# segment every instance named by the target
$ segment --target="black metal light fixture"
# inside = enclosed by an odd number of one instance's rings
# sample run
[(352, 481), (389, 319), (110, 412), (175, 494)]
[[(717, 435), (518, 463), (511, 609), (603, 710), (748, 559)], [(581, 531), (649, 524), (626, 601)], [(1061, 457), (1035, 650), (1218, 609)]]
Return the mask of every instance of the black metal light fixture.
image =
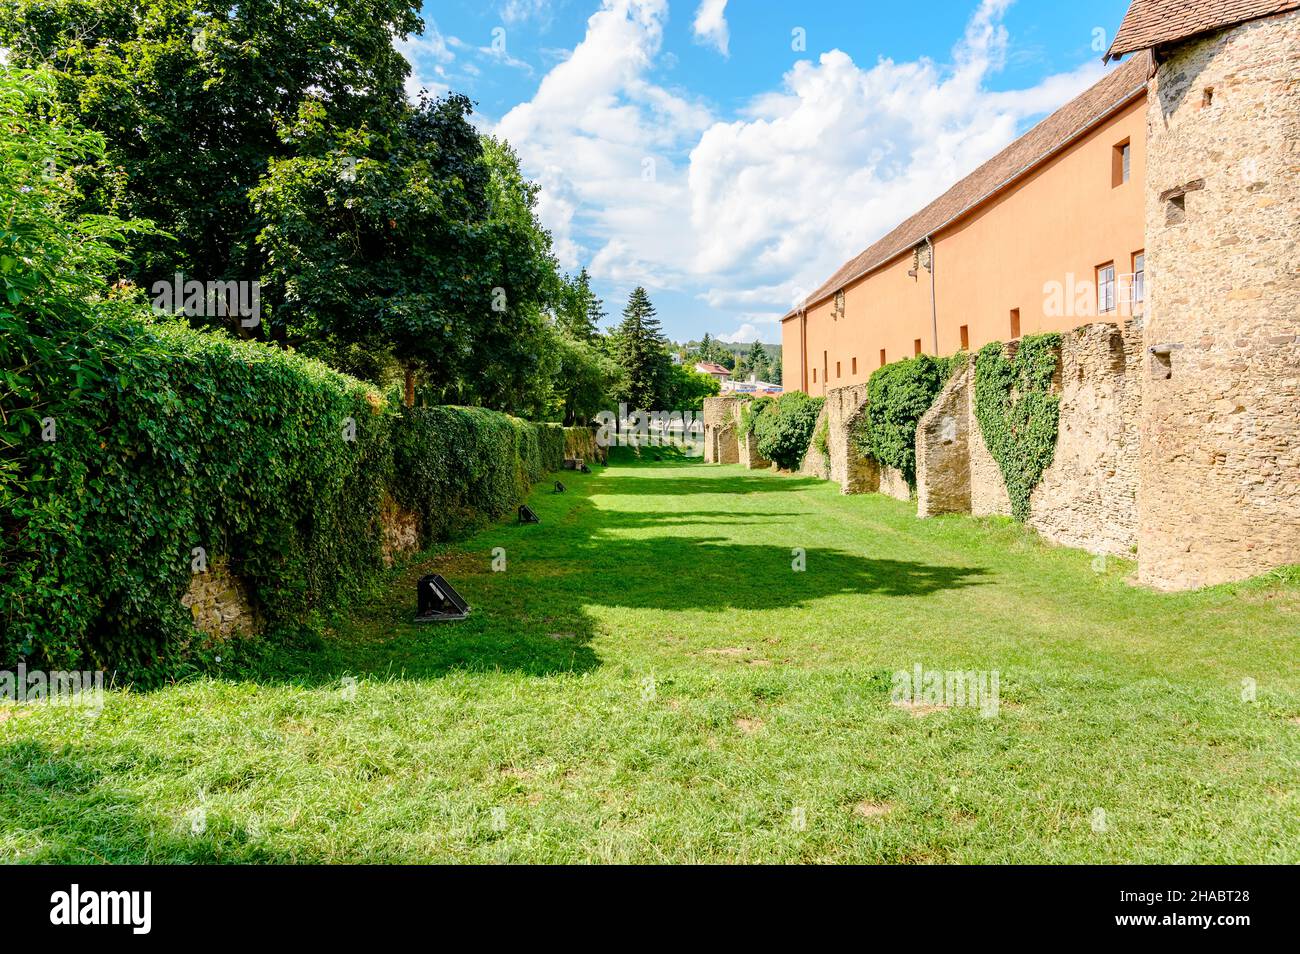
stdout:
[(559, 481), (555, 481), (554, 488), (554, 493), (564, 493), (566, 489), (565, 485)]
[(536, 513), (529, 507), (525, 504), (520, 506), (518, 512), (518, 520), (520, 524), (535, 524), (540, 523), (540, 519)]
[(464, 620), (468, 615), (471, 609), (466, 602), (440, 574), (431, 574), (421, 577), (417, 584), (417, 614), (414, 622), (434, 622)]

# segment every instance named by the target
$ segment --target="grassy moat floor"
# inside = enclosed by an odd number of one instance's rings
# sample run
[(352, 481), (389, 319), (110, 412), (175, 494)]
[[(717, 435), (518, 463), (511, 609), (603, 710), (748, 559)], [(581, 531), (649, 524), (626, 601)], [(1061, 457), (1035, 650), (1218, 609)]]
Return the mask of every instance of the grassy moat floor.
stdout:
[[(1129, 585), (1132, 564), (1045, 545), (1011, 521), (954, 516), (918, 521), (914, 506), (877, 495), (847, 497), (824, 481), (673, 460), (622, 462), (591, 475), (565, 474), (566, 494), (540, 484), (530, 501), (540, 525), (500, 524), (395, 571), (383, 597), (335, 621), (323, 647), (149, 691), (110, 692), (98, 718), (65, 709), (0, 707), (0, 862), (1300, 862), (1300, 587), (1291, 574), (1187, 594), (1163, 595)], [(897, 672), (997, 671), (997, 714), (950, 699), (897, 705)], [(474, 608), (464, 623), (414, 625), (414, 580), (428, 571), (444, 573)], [(496, 547), (505, 549), (505, 571), (491, 568)]]

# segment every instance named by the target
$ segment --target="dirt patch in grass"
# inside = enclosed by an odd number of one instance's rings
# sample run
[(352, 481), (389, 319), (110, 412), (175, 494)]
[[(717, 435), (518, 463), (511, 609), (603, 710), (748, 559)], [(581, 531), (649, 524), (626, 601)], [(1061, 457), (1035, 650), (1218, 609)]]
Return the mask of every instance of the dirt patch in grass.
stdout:
[(920, 702), (905, 702), (901, 701), (891, 703), (896, 708), (908, 712), (914, 717), (921, 718), (939, 711), (947, 711), (950, 707), (946, 705), (929, 704)]
[(765, 723), (760, 719), (754, 718), (742, 717), (735, 720), (736, 727), (745, 734), (756, 734), (764, 728)]
[(889, 814), (893, 811), (893, 806), (887, 803), (863, 801), (857, 804), (854, 808), (854, 814), (860, 817), (868, 819), (873, 819), (883, 817)]

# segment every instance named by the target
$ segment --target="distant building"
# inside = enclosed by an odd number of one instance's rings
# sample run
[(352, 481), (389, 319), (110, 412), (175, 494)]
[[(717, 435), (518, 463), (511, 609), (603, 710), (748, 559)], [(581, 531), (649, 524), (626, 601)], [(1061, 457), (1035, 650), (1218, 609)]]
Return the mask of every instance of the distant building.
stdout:
[(721, 383), (729, 380), (731, 376), (731, 371), (721, 365), (710, 362), (700, 362), (695, 365), (695, 371), (702, 374), (707, 374), (713, 377)]

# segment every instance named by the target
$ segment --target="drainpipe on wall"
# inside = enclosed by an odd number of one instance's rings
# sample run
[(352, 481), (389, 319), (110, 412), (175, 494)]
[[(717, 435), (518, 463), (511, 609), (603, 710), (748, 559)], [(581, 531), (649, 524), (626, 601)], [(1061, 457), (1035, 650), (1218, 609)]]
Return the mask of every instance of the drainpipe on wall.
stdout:
[(931, 277), (932, 332), (933, 338), (934, 356), (939, 357), (939, 348), (937, 332), (937, 309), (935, 297), (935, 251), (931, 238), (928, 234), (925, 239), (929, 252), (929, 270)]

